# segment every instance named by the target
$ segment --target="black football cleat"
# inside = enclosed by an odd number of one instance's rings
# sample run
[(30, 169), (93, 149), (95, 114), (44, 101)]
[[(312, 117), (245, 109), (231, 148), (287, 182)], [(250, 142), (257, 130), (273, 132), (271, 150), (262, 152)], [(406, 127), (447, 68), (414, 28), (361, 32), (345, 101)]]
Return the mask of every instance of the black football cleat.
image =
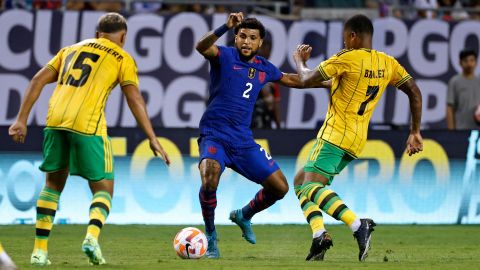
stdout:
[(370, 248), (371, 233), (374, 231), (374, 227), (376, 226), (375, 222), (371, 219), (360, 219), (361, 224), (359, 228), (353, 235), (354, 237), (357, 241), (359, 249), (359, 261), (364, 261), (367, 256), (368, 256), (368, 252)]
[(326, 232), (325, 231), (322, 235), (313, 239), (309, 254), (306, 258), (307, 261), (323, 261), (326, 252), (332, 245), (333, 247), (333, 242), (331, 236)]

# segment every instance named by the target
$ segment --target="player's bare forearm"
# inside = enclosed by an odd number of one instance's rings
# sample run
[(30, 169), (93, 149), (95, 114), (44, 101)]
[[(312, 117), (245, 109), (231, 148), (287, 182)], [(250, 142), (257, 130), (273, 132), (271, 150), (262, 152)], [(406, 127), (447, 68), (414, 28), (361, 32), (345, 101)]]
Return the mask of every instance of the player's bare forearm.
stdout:
[(219, 37), (215, 35), (213, 31), (211, 31), (206, 34), (197, 42), (196, 46), (196, 50), (205, 57), (209, 58), (214, 57), (218, 54), (218, 48), (214, 45), (216, 41), (217, 41)]
[(234, 27), (243, 21), (243, 12), (237, 13), (230, 13), (225, 24), (212, 31), (209, 32), (205, 35), (197, 42), (196, 46), (196, 50), (200, 53), (207, 58), (211, 58), (217, 56), (218, 52), (218, 48), (214, 44), (218, 39), (220, 37), (233, 27)]
[(312, 70), (307, 67), (306, 62), (310, 57), (312, 49), (309, 45), (303, 44), (297, 46), (297, 49), (294, 51), (293, 56), (296, 66), (297, 73), (299, 77), (301, 88), (322, 87), (324, 86), (320, 83), (327, 80), (323, 78), (323, 77), (318, 70)]
[(157, 138), (153, 130), (153, 128), (149, 119), (145, 103), (137, 87), (133, 85), (127, 85), (122, 87), (122, 90), (125, 95), (128, 105), (137, 122), (146, 135), (149, 140), (153, 140)]
[(409, 79), (409, 80), (400, 86), (399, 89), (403, 91), (407, 95), (409, 99), (411, 115), (411, 133), (420, 133), (420, 128), (422, 109), (422, 98), (420, 90), (417, 85), (413, 79)]
[(447, 128), (450, 130), (455, 130), (456, 125), (455, 124), (454, 109), (451, 105), (447, 105), (447, 112), (446, 116), (447, 124)]
[(44, 67), (39, 71), (36, 74), (32, 79), (27, 87), (25, 95), (20, 107), (20, 109), (17, 117), (17, 121), (24, 123), (26, 123), (31, 110), (41, 93), (45, 85), (57, 80), (57, 73), (49, 68)]
[(326, 88), (330, 89), (331, 87), (331, 82), (329, 81), (325, 81), (320, 77), (316, 77), (316, 79), (303, 82), (299, 74), (285, 73), (283, 73), (282, 79), (279, 81), (282, 85), (295, 88)]

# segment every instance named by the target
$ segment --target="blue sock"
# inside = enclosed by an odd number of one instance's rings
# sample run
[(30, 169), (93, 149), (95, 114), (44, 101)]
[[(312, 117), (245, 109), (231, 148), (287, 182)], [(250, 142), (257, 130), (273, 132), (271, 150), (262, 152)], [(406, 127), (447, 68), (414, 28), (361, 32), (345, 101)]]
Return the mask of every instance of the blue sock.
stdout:
[(244, 218), (249, 220), (257, 213), (269, 207), (274, 204), (277, 200), (281, 199), (281, 198), (272, 193), (270, 193), (264, 189), (262, 189), (255, 195), (254, 199), (249, 202), (246, 206), (242, 208), (242, 213)]

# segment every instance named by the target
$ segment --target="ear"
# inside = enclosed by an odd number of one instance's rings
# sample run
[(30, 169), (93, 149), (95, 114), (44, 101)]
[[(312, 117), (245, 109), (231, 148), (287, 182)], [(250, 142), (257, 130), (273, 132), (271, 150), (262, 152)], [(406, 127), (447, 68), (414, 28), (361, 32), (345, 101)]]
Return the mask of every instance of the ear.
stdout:
[(259, 49), (261, 47), (263, 43), (263, 39), (260, 39), (259, 45)]
[(122, 33), (120, 39), (121, 44), (125, 44), (126, 38), (126, 33)]

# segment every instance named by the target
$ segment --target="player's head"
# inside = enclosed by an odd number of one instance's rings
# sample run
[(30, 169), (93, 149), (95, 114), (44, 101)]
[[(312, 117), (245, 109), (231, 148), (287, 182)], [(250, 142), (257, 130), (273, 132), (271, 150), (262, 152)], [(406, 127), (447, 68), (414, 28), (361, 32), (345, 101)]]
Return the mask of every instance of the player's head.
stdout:
[(346, 49), (356, 49), (368, 46), (371, 47), (371, 42), (374, 30), (372, 22), (369, 18), (364, 15), (358, 14), (360, 15), (355, 15), (347, 20), (344, 25), (344, 33), (343, 31), (344, 42)]
[(263, 25), (260, 21), (255, 18), (247, 18), (235, 27), (235, 46), (241, 55), (243, 59), (249, 60), (256, 55), (259, 48), (262, 44), (265, 33), (265, 29)]
[(477, 63), (477, 52), (471, 49), (465, 49), (460, 52), (459, 56), (460, 60), (460, 64), (464, 73), (470, 74), (473, 73), (476, 67)]
[(97, 24), (96, 31), (96, 37), (98, 38), (103, 37), (108, 39), (116, 43), (122, 47), (125, 43), (127, 29), (127, 25), (126, 20), (123, 16), (117, 13), (107, 13), (101, 16)]

